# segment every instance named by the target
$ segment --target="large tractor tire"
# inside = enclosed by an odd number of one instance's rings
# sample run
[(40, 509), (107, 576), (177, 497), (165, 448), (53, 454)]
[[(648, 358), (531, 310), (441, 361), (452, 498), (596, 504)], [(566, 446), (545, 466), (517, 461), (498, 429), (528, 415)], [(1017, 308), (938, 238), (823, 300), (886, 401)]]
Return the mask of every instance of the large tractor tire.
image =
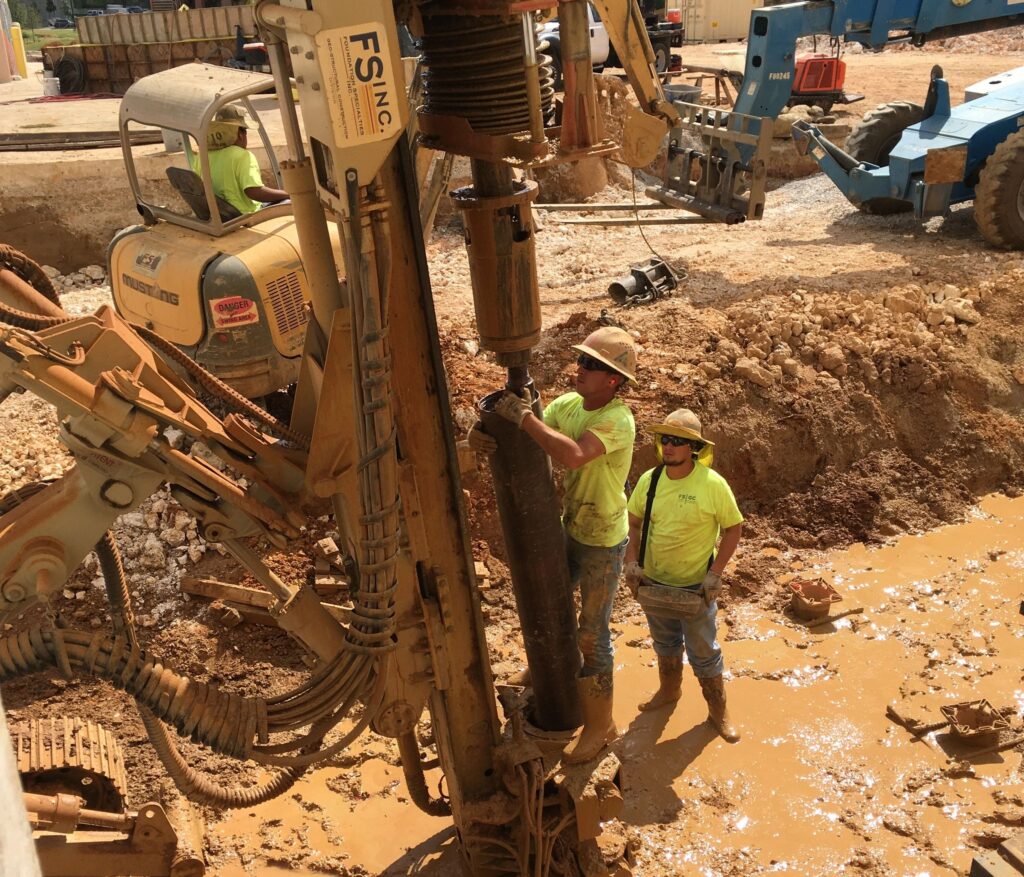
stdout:
[(993, 246), (1006, 249), (1024, 249), (1024, 130), (1013, 133), (996, 148), (983, 169), (976, 187), (974, 204), (976, 224), (984, 237)]
[[(924, 107), (905, 101), (899, 101), (879, 106), (865, 114), (846, 141), (845, 151), (858, 162), (867, 162), (880, 167), (888, 167), (890, 153), (899, 141), (904, 130), (911, 125), (921, 121), (924, 115)], [(859, 204), (859, 210), (871, 214), (895, 214), (913, 209), (908, 202), (887, 198), (874, 198)]]
[(671, 62), (671, 50), (670, 45), (666, 42), (660, 42), (653, 46), (655, 57), (655, 71), (659, 74), (666, 73), (669, 69)]

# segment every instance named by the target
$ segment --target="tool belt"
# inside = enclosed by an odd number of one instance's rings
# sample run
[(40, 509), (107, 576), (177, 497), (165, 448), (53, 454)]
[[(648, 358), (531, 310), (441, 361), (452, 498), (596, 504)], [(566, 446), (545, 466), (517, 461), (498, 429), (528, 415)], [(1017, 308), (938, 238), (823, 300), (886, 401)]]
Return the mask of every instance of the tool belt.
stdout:
[[(637, 600), (646, 613), (653, 616), (689, 621), (697, 617), (705, 607), (703, 596), (696, 590), (680, 586), (668, 586), (643, 577), (637, 592)], [(650, 520), (658, 482), (665, 466), (659, 465), (653, 471), (646, 501), (646, 507), (642, 525), (642, 532), (639, 550), (639, 566), (644, 565)], [(709, 569), (714, 556), (708, 562)]]
[(699, 591), (685, 587), (664, 585), (653, 581), (644, 577), (637, 591), (637, 600), (646, 613), (653, 616), (687, 621), (695, 619), (705, 610), (706, 606), (703, 597)]

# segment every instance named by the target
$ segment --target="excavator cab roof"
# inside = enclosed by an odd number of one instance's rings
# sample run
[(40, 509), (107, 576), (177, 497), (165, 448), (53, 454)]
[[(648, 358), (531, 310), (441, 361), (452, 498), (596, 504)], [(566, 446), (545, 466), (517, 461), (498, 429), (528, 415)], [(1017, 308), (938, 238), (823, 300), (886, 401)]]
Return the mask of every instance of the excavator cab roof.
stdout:
[[(161, 219), (219, 237), (236, 228), (292, 212), (289, 203), (267, 207), (251, 214), (237, 215), (237, 211), (226, 211), (213, 191), (207, 154), (208, 133), (219, 110), (233, 104), (240, 104), (255, 124), (279, 188), (281, 184), (279, 165), (265, 128), (250, 101), (251, 96), (273, 89), (274, 78), (267, 74), (201, 63), (176, 67), (146, 76), (130, 86), (122, 99), (119, 116), (119, 126), (126, 169), (139, 211), (148, 219)], [(133, 123), (138, 126), (150, 126), (182, 135), (186, 161), (190, 154), (197, 157), (199, 172), (195, 173), (188, 167), (168, 168), (168, 177), (189, 204), (205, 196), (206, 208), (193, 206), (190, 215), (176, 212), (146, 196), (142, 191), (131, 145), (131, 127)], [(184, 192), (176, 181), (189, 173), (195, 178), (191, 192)]]

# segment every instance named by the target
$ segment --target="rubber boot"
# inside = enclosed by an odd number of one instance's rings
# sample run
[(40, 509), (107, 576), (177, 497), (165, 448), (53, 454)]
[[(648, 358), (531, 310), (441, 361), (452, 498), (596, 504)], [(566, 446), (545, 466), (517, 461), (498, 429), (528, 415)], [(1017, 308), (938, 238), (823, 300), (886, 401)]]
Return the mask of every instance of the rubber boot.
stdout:
[(681, 686), (683, 671), (683, 662), (681, 656), (658, 656), (659, 688), (649, 700), (639, 705), (639, 710), (644, 712), (656, 710), (662, 707), (674, 704), (678, 701), (681, 695)]
[(532, 688), (532, 678), (530, 668), (526, 666), (523, 670), (519, 671), (508, 678), (507, 684), (514, 686), (520, 686), (526, 688)]
[(723, 678), (720, 674), (713, 677), (699, 678), (701, 689), (709, 708), (709, 714), (708, 719), (724, 739), (732, 744), (739, 741), (740, 735), (732, 723), (727, 709)]
[(612, 715), (613, 699), (613, 682), (611, 673), (606, 673), (577, 678), (584, 721), (583, 727), (573, 740), (563, 751), (563, 761), (568, 764), (577, 764), (587, 762), (597, 757), (607, 745), (615, 740), (618, 734)]

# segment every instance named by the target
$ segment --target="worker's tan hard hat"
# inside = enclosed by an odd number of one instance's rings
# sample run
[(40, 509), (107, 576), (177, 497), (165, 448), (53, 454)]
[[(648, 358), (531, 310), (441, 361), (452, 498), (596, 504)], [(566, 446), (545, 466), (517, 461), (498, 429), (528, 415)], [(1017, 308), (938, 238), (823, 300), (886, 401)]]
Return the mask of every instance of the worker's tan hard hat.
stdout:
[(714, 443), (703, 436), (701, 421), (691, 409), (682, 408), (671, 412), (662, 422), (649, 427), (649, 431), (655, 435), (667, 434), (689, 439), (714, 447)]
[(654, 434), (657, 440), (656, 450), (659, 461), (663, 460), (662, 444), (660, 439), (660, 435), (670, 435), (701, 442), (704, 446), (694, 454), (696, 461), (710, 468), (713, 464), (714, 456), (714, 443), (703, 436), (701, 422), (695, 413), (689, 409), (684, 408), (675, 410), (667, 416), (663, 422), (649, 426), (649, 431)]
[(209, 126), (207, 136), (207, 147), (211, 150), (216, 150), (235, 145), (238, 138), (239, 129), (251, 127), (255, 127), (256, 123), (252, 120), (244, 110), (234, 105), (227, 105), (217, 110)]
[(245, 109), (234, 104), (229, 104), (218, 109), (213, 118), (213, 123), (232, 125), (238, 127), (256, 127), (256, 123), (249, 115)]
[(637, 382), (635, 377), (637, 362), (636, 345), (631, 335), (623, 329), (615, 327), (603, 327), (593, 332), (579, 345), (573, 345), (573, 349), (596, 359), (622, 375), (630, 381)]

